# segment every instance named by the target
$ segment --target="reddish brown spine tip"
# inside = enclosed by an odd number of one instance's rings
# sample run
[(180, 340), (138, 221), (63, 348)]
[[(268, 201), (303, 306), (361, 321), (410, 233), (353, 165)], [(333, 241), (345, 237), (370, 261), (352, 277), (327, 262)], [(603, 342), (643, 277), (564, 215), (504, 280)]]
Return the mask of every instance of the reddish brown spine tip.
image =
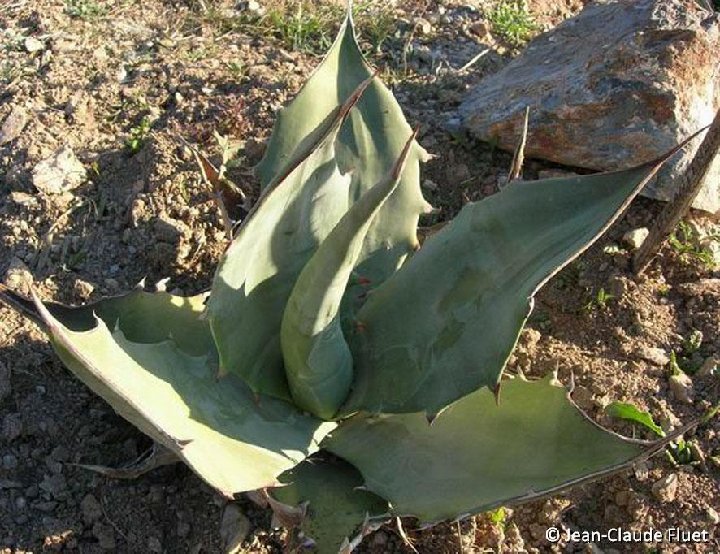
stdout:
[(365, 286), (371, 284), (371, 280), (365, 277), (359, 277), (357, 280), (357, 284)]
[(367, 328), (365, 324), (363, 322), (359, 321), (355, 321), (355, 324), (354, 324), (356, 332), (360, 333), (364, 333), (365, 332)]
[(501, 387), (501, 383), (499, 382), (493, 387), (492, 392), (495, 398), (496, 406), (499, 406), (499, 399)]

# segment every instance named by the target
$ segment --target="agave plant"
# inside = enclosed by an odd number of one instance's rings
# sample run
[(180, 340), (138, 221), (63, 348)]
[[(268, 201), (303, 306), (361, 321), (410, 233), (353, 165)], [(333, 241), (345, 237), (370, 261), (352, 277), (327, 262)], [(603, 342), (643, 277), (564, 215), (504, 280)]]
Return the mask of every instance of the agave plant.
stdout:
[(575, 407), (568, 392), (549, 379), (535, 382), (501, 375), (530, 312), (537, 289), (591, 244), (613, 222), (663, 162), (657, 161), (619, 172), (511, 184), (486, 200), (466, 205), (457, 217), (420, 246), (417, 239), (418, 217), (431, 209), (419, 190), (419, 165), (427, 159), (392, 95), (363, 60), (349, 15), (331, 50), (294, 100), (280, 113), (265, 156), (257, 169), (263, 194), (238, 229), (220, 262), (210, 292), (190, 298), (141, 290), (74, 309), (0, 290), (0, 298), (38, 320), (64, 364), (126, 419), (169, 450), (224, 496), (258, 490), (286, 523), (296, 523), (298, 536), (324, 553), (350, 549), (368, 531), (391, 516), (415, 516), (425, 525), (532, 499), (611, 473), (657, 450), (663, 445), (627, 439), (598, 427)]

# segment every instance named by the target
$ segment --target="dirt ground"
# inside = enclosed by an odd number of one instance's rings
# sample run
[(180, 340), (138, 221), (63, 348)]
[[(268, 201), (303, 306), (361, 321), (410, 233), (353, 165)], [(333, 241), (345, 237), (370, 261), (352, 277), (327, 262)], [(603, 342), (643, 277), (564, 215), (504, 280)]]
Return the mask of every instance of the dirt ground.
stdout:
[[(277, 109), (290, 99), (319, 59), (332, 34), (310, 20), (306, 37), (279, 23), (257, 18), (249, 4), (206, 0), (0, 0), (0, 122), (22, 111), (25, 123), (13, 138), (0, 146), (0, 274), (8, 286), (21, 287), (30, 274), (44, 298), (78, 304), (128, 290), (144, 277), (150, 284), (169, 277), (167, 290), (190, 294), (207, 288), (225, 241), (221, 220), (182, 137), (217, 160), (220, 154), (212, 131), (228, 136), (237, 154), (229, 175), (254, 199), (258, 185), (249, 170), (260, 158)], [(81, 468), (77, 464), (123, 465), (149, 448), (151, 443), (62, 367), (38, 327), (0, 306), (0, 552), (81, 551), (222, 553), (221, 518), (226, 503), (181, 463), (160, 468), (133, 481), (112, 480)], [(645, 429), (608, 418), (603, 407), (618, 399), (648, 410), (665, 429), (689, 422), (718, 402), (719, 375), (707, 369), (720, 355), (720, 271), (702, 254), (714, 245), (683, 238), (665, 246), (644, 277), (635, 277), (627, 267), (631, 254), (621, 240), (627, 231), (651, 224), (662, 206), (640, 198), (599, 243), (555, 278), (543, 290), (510, 367), (538, 377), (554, 369), (565, 384), (574, 376), (577, 403), (599, 422), (623, 434), (652, 439)], [(419, 552), (720, 552), (720, 417), (684, 437), (689, 446), (675, 457), (661, 454), (629, 472), (548, 500), (506, 510), (501, 522), (486, 515), (421, 531), (408, 519), (403, 528)], [(510, 156), (456, 132), (455, 110), (466, 89), (507, 62), (518, 51), (494, 34), (486, 16), (491, 1), (361, 2), (360, 30), (371, 60), (392, 85), (411, 125), (422, 123), (421, 144), (438, 156), (424, 167), (423, 188), (428, 200), (443, 211), (421, 223), (428, 226), (453, 216), (463, 204), (494, 193), (509, 168)], [(710, 532), (709, 543), (682, 544), (550, 543), (544, 537), (547, 527), (575, 530), (639, 530), (677, 528)], [(84, 184), (64, 194), (44, 194), (33, 186), (33, 172), (39, 162), (64, 145), (72, 149), (88, 172)], [(247, 501), (240, 502), (251, 525), (240, 552), (282, 552), (284, 532), (271, 529), (270, 514)], [(543, 0), (529, 3), (540, 27), (549, 27), (583, 7), (578, 0)], [(392, 524), (367, 537), (360, 552), (412, 552)], [(672, 351), (691, 376), (695, 394), (688, 404), (669, 388), (669, 356)], [(718, 219), (695, 213), (688, 229), (718, 234)], [(550, 166), (532, 161), (526, 166), (525, 178), (535, 178)], [(491, 52), (469, 67), (462, 67), (486, 47)]]

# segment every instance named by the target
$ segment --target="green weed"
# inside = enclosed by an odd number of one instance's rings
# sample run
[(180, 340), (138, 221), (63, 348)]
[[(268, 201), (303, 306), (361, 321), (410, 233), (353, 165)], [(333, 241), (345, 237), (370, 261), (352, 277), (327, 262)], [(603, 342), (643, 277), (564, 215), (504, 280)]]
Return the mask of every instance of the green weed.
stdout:
[(92, 0), (65, 0), (65, 13), (72, 17), (82, 19), (87, 21), (99, 18), (107, 14), (107, 7)]
[(613, 295), (605, 291), (605, 289), (601, 287), (596, 293), (595, 295), (585, 306), (586, 311), (592, 311), (596, 309), (605, 310), (608, 306), (609, 301), (616, 297)]
[[(693, 227), (682, 220), (675, 231), (670, 237), (668, 242), (673, 251), (685, 262), (695, 261), (699, 262), (708, 269), (713, 269), (716, 265), (712, 250), (701, 243), (701, 238)], [(705, 237), (705, 241), (720, 241), (720, 236), (714, 235)]]
[(131, 155), (136, 154), (142, 147), (151, 129), (151, 124), (150, 119), (146, 116), (144, 116), (138, 125), (131, 129), (129, 138), (125, 142), (125, 146)]
[(527, 8), (526, 2), (522, 0), (501, 0), (487, 14), (487, 18), (491, 25), (494, 33), (513, 46), (518, 47), (524, 45), (532, 36), (538, 28), (537, 24)]

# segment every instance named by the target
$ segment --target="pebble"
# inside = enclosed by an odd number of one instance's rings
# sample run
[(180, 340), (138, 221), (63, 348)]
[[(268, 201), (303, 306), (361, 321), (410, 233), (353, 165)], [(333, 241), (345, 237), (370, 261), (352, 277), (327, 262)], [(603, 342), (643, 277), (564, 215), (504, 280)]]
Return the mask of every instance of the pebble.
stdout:
[(8, 470), (12, 470), (16, 468), (18, 464), (18, 458), (11, 454), (5, 454), (2, 458), (2, 465), (3, 469)]
[(656, 499), (664, 503), (671, 502), (675, 500), (679, 483), (677, 474), (672, 473), (655, 482), (652, 487), (652, 492)]
[(669, 384), (671, 393), (675, 399), (686, 404), (690, 404), (693, 402), (694, 392), (694, 387), (691, 378), (685, 373), (680, 373), (675, 375), (671, 375), (669, 379)]
[(232, 503), (228, 503), (224, 509), (220, 526), (220, 535), (224, 545), (224, 552), (239, 552), (241, 548), (242, 543), (250, 532), (250, 523), (237, 504)]
[(426, 19), (422, 18), (418, 18), (415, 22), (415, 30), (418, 35), (428, 35), (433, 32), (433, 27), (431, 23)]
[(93, 525), (92, 533), (98, 541), (100, 547), (104, 550), (114, 550), (116, 546), (116, 542), (114, 529), (109, 525), (103, 524), (98, 522)]
[(19, 106), (14, 106), (10, 113), (5, 120), (0, 130), (0, 145), (6, 144), (12, 141), (20, 135), (29, 120), (27, 112), (25, 109)]
[(87, 494), (82, 500), (80, 505), (83, 515), (83, 519), (86, 524), (93, 524), (101, 518), (103, 514), (102, 507), (100, 503), (93, 494)]
[(76, 188), (86, 180), (87, 172), (84, 166), (77, 158), (70, 147), (62, 147), (49, 156), (38, 163), (33, 170), (32, 174), (33, 186), (44, 194), (60, 194)]
[(649, 234), (649, 230), (644, 227), (631, 230), (625, 233), (622, 238), (622, 242), (632, 250), (636, 250), (640, 248), (640, 247), (646, 239)]
[(36, 38), (32, 37), (27, 37), (24, 42), (24, 48), (28, 53), (32, 53), (44, 50), (45, 46), (43, 42)]
[(706, 510), (706, 516), (709, 523), (716, 525), (720, 522), (720, 515), (714, 508), (710, 507), (709, 506)]
[(665, 367), (671, 360), (663, 348), (651, 347), (642, 346), (638, 353), (639, 357), (648, 362), (658, 367)]
[[(720, 358), (714, 357), (706, 358), (696, 373), (697, 376), (702, 377), (720, 374)], [(0, 398), (2, 398), (1, 393), (0, 394)]]
[(4, 417), (2, 427), (2, 435), (5, 441), (11, 442), (21, 436), (23, 431), (22, 424), (22, 417), (20, 413), (10, 413)]

